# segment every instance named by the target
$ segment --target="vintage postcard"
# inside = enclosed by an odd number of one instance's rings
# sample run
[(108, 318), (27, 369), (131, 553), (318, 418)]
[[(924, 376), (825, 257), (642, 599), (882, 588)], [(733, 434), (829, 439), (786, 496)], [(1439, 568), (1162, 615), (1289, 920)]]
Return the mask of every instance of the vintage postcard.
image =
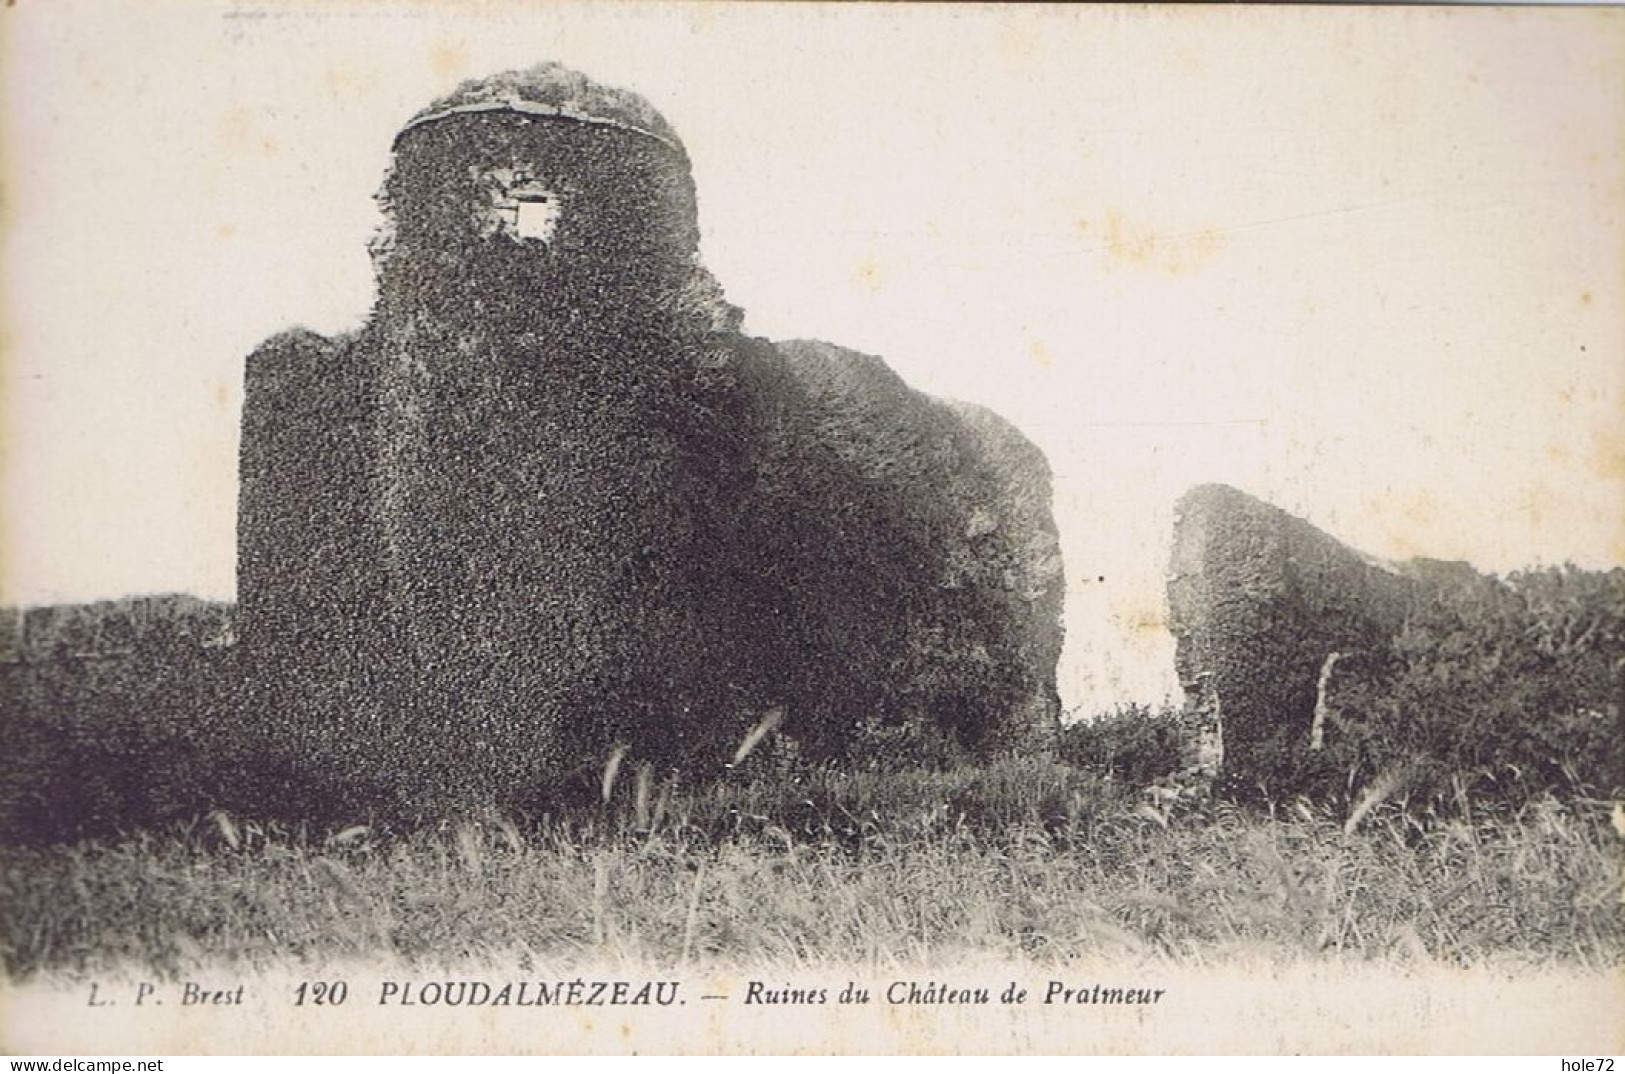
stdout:
[(1625, 1041), (1625, 12), (1613, 8), (1133, 6), (16, 0), (0, 12), (4, 105), (3, 515), (0, 552), (0, 1049), (20, 1055), (716, 1053), (1448, 1053), (1614, 1055)]

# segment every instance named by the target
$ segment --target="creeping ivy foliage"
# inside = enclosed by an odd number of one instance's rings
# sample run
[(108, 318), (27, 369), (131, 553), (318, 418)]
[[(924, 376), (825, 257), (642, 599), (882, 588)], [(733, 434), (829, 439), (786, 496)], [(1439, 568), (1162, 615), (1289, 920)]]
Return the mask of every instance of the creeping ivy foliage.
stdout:
[(1060, 750), (1061, 758), (1081, 768), (1109, 776), (1113, 781), (1130, 788), (1145, 788), (1178, 772), (1184, 758), (1183, 729), (1178, 708), (1171, 705), (1156, 707), (1139, 703), (1127, 703), (1095, 717), (1070, 724), (1062, 732)]
[(1618, 797), (1625, 785), (1625, 736), (1620, 705), (1625, 695), (1625, 570), (1585, 571), (1568, 566), (1518, 572), (1501, 581), (1488, 577), (1440, 591), (1436, 600), (1413, 611), (1384, 653), (1359, 654), (1339, 666), (1328, 698), (1326, 750), (1304, 762), (1303, 789), (1332, 793), (1356, 790), (1384, 777), (1410, 797), (1454, 798), (1470, 792), (1475, 799), (1516, 803), (1544, 795)]
[[(657, 767), (715, 773), (765, 712), (784, 711), (782, 732), (813, 758), (861, 757), (869, 727), (894, 744), (915, 734), (984, 756), (1053, 743), (1062, 577), (1045, 460), (1036, 447), (995, 415), (914, 392), (879, 359), (813, 340), (776, 343), (750, 337), (700, 258), (696, 192), (685, 150), (648, 104), (557, 66), (472, 82), (418, 115), (399, 135), (379, 199), (386, 223), (372, 247), (380, 287), (372, 316), (349, 338), (284, 333), (248, 359), (239, 507), (239, 600), (246, 673), (268, 750), (325, 783), (305, 812), (378, 808), (424, 819), (476, 806), (528, 809), (621, 745)], [(511, 201), (541, 192), (557, 212), (545, 236), (530, 239), (507, 225)]]

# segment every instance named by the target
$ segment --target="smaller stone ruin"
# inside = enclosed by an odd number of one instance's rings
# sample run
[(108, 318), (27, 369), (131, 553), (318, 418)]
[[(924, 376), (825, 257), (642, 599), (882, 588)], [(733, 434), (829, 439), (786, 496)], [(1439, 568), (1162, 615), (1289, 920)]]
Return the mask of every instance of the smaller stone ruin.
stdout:
[(1206, 485), (1190, 490), (1177, 505), (1168, 587), (1171, 630), (1175, 635), (1177, 672), (1186, 696), (1185, 715), (1193, 768), (1237, 788), (1278, 787), (1299, 758), (1323, 746), (1327, 691), (1340, 666), (1382, 657), (1410, 614), (1448, 588), (1487, 581), (1465, 564), (1420, 560), (1394, 567), (1356, 551), (1289, 513), (1228, 486)]

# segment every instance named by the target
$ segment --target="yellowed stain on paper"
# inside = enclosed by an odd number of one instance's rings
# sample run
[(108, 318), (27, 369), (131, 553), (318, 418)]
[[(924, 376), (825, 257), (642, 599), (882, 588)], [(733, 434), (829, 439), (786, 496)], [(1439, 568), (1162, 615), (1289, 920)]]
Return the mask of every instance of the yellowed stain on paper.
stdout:
[(1097, 238), (1099, 245), (1095, 248), (1104, 252), (1111, 268), (1154, 271), (1174, 276), (1186, 275), (1203, 267), (1226, 247), (1228, 240), (1221, 230), (1212, 228), (1169, 234), (1129, 220), (1118, 210), (1111, 209), (1099, 221), (1082, 216), (1073, 221), (1073, 231), (1078, 237)]
[(1620, 486), (1625, 486), (1625, 432), (1616, 429), (1598, 429), (1593, 433), (1589, 460), (1592, 471), (1599, 478), (1616, 486), (1615, 492), (1623, 491)]
[(280, 141), (260, 129), (250, 111), (246, 108), (239, 106), (228, 110), (220, 116), (215, 125), (216, 142), (222, 152), (234, 154), (258, 154), (265, 157), (275, 157), (281, 150)]
[(463, 77), (469, 69), (469, 54), (466, 46), (456, 42), (439, 41), (432, 46), (430, 54), (430, 67), (438, 78), (449, 81)]
[(865, 289), (871, 292), (878, 292), (885, 284), (885, 274), (882, 266), (877, 258), (871, 255), (861, 260), (858, 265), (855, 272), (857, 282)]

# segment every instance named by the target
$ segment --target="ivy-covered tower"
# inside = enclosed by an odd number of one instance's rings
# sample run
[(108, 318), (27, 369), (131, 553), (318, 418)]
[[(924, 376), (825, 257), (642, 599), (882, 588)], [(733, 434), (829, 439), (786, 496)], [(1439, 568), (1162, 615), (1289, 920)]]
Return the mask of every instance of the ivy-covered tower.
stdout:
[(387, 222), (374, 247), (379, 296), (365, 328), (336, 340), (294, 331), (270, 340), (248, 359), (239, 520), (240, 635), (273, 740), (363, 798), (442, 805), (516, 800), (621, 741), (654, 761), (715, 763), (768, 708), (784, 709), (786, 731), (819, 751), (843, 752), (863, 727), (909, 725), (965, 749), (1024, 748), (1054, 733), (1060, 573), (1043, 456), (998, 418), (913, 393), (878, 360), (822, 344), (771, 344), (740, 333), (740, 316), (699, 261), (695, 194), (686, 152), (666, 122), (641, 98), (547, 65), (470, 83), (416, 115), (399, 133), (381, 198)]

